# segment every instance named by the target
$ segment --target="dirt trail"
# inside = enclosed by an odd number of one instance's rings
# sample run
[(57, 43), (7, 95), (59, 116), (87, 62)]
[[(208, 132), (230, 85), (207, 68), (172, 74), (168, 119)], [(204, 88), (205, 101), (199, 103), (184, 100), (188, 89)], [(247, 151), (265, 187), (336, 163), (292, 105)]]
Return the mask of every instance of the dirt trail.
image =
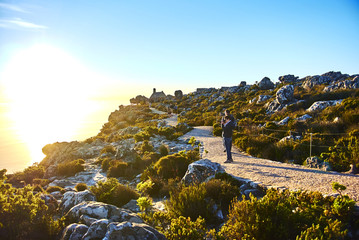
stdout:
[[(226, 157), (222, 143), (222, 138), (213, 136), (212, 133), (212, 127), (204, 126), (199, 126), (181, 137), (184, 139), (194, 137), (202, 143), (205, 150), (202, 157), (221, 164), (227, 173), (243, 178), (262, 183), (267, 186), (282, 187), (292, 190), (302, 189), (303, 190), (318, 191), (324, 194), (334, 194), (331, 185), (332, 182), (337, 182), (346, 186), (347, 188), (343, 193), (348, 195), (356, 201), (359, 202), (359, 176), (342, 173), (321, 171), (304, 167), (299, 165), (283, 163), (249, 156), (233, 147), (232, 152), (234, 162), (229, 164), (224, 164)], [(168, 124), (174, 125), (177, 123), (175, 114), (168, 119)]]

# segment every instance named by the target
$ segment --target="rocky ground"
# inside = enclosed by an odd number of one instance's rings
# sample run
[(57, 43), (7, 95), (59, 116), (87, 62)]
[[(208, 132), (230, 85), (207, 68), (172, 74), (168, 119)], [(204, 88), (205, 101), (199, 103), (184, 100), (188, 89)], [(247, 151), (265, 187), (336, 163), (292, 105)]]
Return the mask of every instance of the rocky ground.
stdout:
[[(202, 153), (202, 158), (215, 162), (220, 163), (226, 172), (234, 176), (247, 179), (255, 182), (259, 182), (267, 187), (286, 188), (292, 190), (297, 190), (299, 189), (313, 191), (318, 191), (324, 194), (333, 194), (331, 183), (336, 182), (346, 186), (348, 188), (342, 193), (347, 194), (357, 202), (359, 201), (359, 176), (357, 175), (312, 169), (299, 165), (283, 163), (249, 156), (233, 147), (232, 152), (234, 162), (229, 164), (223, 164), (226, 159), (226, 154), (220, 137), (216, 137), (212, 135), (212, 127), (205, 126), (196, 127), (181, 138), (186, 139), (193, 137), (202, 142), (203, 146)], [(168, 119), (168, 124), (176, 124), (176, 116), (173, 116)]]

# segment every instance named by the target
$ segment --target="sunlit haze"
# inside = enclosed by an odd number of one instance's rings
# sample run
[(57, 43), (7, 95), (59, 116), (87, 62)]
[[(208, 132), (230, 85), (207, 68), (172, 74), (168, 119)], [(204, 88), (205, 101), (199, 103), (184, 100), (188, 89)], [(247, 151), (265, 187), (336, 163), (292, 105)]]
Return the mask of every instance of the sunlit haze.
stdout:
[(96, 134), (107, 120), (108, 115), (122, 104), (129, 104), (129, 99), (138, 95), (150, 96), (153, 88), (171, 95), (177, 89), (187, 93), (202, 87), (236, 86), (242, 81), (252, 84), (266, 76), (276, 83), (280, 75), (293, 74), (300, 77), (334, 71), (350, 74), (357, 73), (359, 68), (359, 3), (354, 0), (253, 1), (241, 0), (217, 1), (208, 0), (190, 1), (167, 1), (163, 0), (147, 1), (79, 1), (0, 0), (0, 115), (0, 169), (5, 167), (10, 169), (14, 161), (27, 163), (11, 170), (18, 170), (33, 162), (39, 162), (44, 157), (40, 151), (44, 145), (58, 141), (82, 140)]

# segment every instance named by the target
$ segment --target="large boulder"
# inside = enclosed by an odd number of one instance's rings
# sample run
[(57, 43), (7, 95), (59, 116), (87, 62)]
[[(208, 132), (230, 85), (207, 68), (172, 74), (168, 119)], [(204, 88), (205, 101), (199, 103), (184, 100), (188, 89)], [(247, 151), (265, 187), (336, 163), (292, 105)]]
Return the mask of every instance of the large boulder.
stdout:
[(309, 112), (321, 111), (330, 106), (334, 106), (340, 104), (341, 104), (342, 100), (331, 100), (329, 101), (318, 101), (313, 103), (306, 111)]
[(164, 240), (167, 238), (166, 237), (155, 229), (145, 224), (141, 224), (128, 222), (123, 222), (121, 223), (110, 223), (108, 226), (108, 230), (104, 239), (102, 240), (111, 240), (115, 239), (128, 240), (144, 240), (142, 239), (151, 240)]
[(183, 92), (180, 90), (176, 90), (174, 94), (176, 99), (181, 99), (183, 96)]
[(285, 84), (289, 83), (293, 83), (297, 82), (299, 77), (297, 77), (293, 75), (283, 75), (285, 76), (280, 76), (279, 79), (280, 82)]
[(73, 207), (67, 212), (66, 217), (72, 222), (78, 222), (85, 217), (96, 219), (107, 219), (112, 222), (120, 222), (127, 221), (139, 223), (143, 222), (141, 218), (129, 210), (117, 207), (113, 205), (100, 202), (95, 202), (83, 202)]
[(258, 97), (257, 104), (259, 104), (271, 98), (271, 96), (269, 95), (259, 95)]
[(203, 159), (198, 161), (194, 162), (189, 165), (186, 173), (182, 180), (186, 185), (188, 185), (192, 183), (200, 183), (205, 181), (209, 178), (214, 176), (216, 173), (220, 172), (224, 172), (224, 170), (220, 164), (218, 163), (211, 162), (211, 161), (207, 159)]
[(310, 168), (314, 168), (326, 171), (331, 171), (332, 169), (330, 163), (323, 161), (319, 158), (315, 156), (313, 157), (309, 157), (305, 160), (306, 164), (305, 165)]
[(73, 223), (75, 224), (71, 224), (65, 228), (62, 235), (61, 240), (81, 240), (83, 236), (88, 230), (88, 226), (87, 226), (83, 224)]
[(62, 214), (64, 214), (73, 207), (78, 204), (83, 202), (90, 201), (96, 201), (96, 199), (95, 195), (88, 190), (84, 190), (86, 191), (76, 192), (70, 191), (65, 193), (61, 202), (60, 207)]
[(279, 104), (283, 104), (288, 103), (292, 101), (293, 101), (294, 97), (294, 86), (292, 85), (288, 85), (281, 87), (276, 93), (276, 100)]
[(92, 223), (88, 229), (88, 231), (83, 235), (82, 240), (103, 239), (105, 237), (107, 230), (107, 228), (110, 222), (106, 219), (101, 219)]
[(274, 88), (274, 84), (268, 77), (264, 77), (258, 84), (258, 86), (261, 90), (265, 90), (272, 89)]
[(309, 76), (305, 78), (303, 82), (302, 87), (306, 89), (310, 89), (317, 85), (326, 84), (328, 84), (333, 81), (331, 77), (327, 76), (321, 76), (318, 75), (314, 76)]

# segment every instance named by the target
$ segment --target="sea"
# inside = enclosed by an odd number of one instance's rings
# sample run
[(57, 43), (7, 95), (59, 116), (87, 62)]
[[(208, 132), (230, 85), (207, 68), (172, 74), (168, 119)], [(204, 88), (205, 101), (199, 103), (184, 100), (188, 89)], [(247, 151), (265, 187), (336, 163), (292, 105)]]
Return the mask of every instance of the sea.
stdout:
[[(56, 133), (59, 133), (59, 129), (55, 127), (49, 128), (43, 128), (36, 126), (37, 128), (32, 138), (23, 138), (26, 134), (23, 129), (18, 125), (18, 121), (14, 121), (13, 116), (11, 116), (11, 104), (7, 103), (0, 103), (0, 169), (7, 169), (7, 173), (12, 173), (24, 170), (27, 167), (36, 162), (40, 162), (45, 156), (42, 152), (42, 148), (47, 144), (66, 141), (81, 141), (96, 135), (98, 134), (102, 127), (108, 120), (110, 113), (118, 109), (119, 105), (127, 105), (128, 103), (115, 100), (106, 100), (96, 101), (92, 100), (92, 102), (87, 103), (91, 106), (95, 106), (79, 110), (81, 112), (81, 116), (66, 122), (66, 126), (56, 138)], [(66, 109), (64, 109), (62, 114), (66, 115)], [(66, 133), (67, 129), (72, 132)]]

